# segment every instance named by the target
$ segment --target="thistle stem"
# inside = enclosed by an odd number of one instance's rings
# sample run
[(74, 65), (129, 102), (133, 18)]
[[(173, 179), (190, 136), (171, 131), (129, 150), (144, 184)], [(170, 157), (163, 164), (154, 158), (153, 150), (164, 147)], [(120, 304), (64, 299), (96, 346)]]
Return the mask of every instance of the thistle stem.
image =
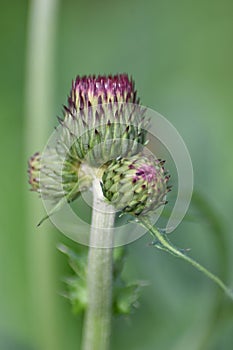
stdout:
[(157, 229), (157, 228), (153, 226), (148, 218), (140, 218), (141, 223), (145, 226), (156, 239), (159, 244), (161, 245), (161, 248), (169, 252), (177, 257), (181, 258), (189, 263), (198, 270), (204, 274), (210, 279), (214, 282), (232, 299), (233, 299), (233, 294), (232, 290), (227, 287), (222, 281), (222, 280), (199, 263), (184, 253), (173, 245), (167, 240), (165, 235), (161, 234)]
[(112, 246), (113, 242), (113, 231), (115, 214), (113, 208), (105, 202), (99, 180), (97, 178), (93, 183), (93, 202), (92, 221), (88, 262), (87, 282), (88, 292), (88, 305), (84, 321), (83, 338), (82, 350), (109, 350), (111, 327), (112, 301), (112, 260), (113, 250)]

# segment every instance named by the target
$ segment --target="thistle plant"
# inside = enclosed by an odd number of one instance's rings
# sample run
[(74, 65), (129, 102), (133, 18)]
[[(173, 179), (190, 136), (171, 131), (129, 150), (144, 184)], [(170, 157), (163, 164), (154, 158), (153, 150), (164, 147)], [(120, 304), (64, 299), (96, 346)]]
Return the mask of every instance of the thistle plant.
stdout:
[(136, 303), (141, 283), (127, 283), (120, 278), (121, 265), (124, 255), (114, 248), (114, 222), (116, 213), (131, 215), (136, 224), (141, 224), (154, 238), (151, 246), (164, 250), (188, 262), (215, 282), (232, 298), (232, 293), (220, 279), (187, 255), (187, 251), (178, 248), (173, 245), (165, 232), (155, 227), (151, 219), (152, 214), (167, 203), (167, 197), (172, 188), (169, 182), (170, 176), (164, 166), (165, 161), (155, 157), (146, 150), (148, 121), (145, 108), (141, 106), (132, 80), (125, 73), (114, 76), (101, 76), (77, 77), (73, 83), (67, 106), (64, 107), (64, 118), (59, 118), (60, 130), (54, 147), (49, 147), (44, 154), (36, 153), (29, 161), (29, 180), (32, 190), (37, 192), (44, 198), (53, 201), (55, 210), (59, 209), (64, 202), (72, 202), (84, 191), (91, 189), (93, 194), (92, 220), (88, 256), (74, 253), (67, 247), (60, 245), (60, 250), (67, 255), (76, 276), (67, 280), (67, 296), (70, 300), (76, 312), (85, 312), (82, 350), (108, 350), (110, 345), (111, 319), (113, 310), (124, 314), (129, 312)]

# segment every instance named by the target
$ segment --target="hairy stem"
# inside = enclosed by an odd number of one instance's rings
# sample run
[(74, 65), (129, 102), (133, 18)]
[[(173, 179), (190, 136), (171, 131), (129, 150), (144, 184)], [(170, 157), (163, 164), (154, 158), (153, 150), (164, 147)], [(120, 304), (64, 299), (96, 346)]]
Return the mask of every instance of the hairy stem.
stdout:
[(109, 350), (111, 327), (112, 303), (112, 260), (113, 250), (112, 246), (113, 242), (113, 231), (115, 214), (113, 208), (105, 202), (100, 185), (99, 181), (97, 178), (93, 183), (93, 202), (92, 221), (88, 262), (87, 282), (88, 288), (88, 305), (84, 322), (83, 339), (82, 350)]
[(168, 241), (165, 235), (160, 233), (150, 222), (148, 218), (140, 218), (141, 223), (147, 228), (156, 239), (162, 249), (163, 249), (180, 258), (181, 258), (189, 263), (198, 270), (203, 273), (210, 279), (218, 285), (229, 297), (233, 299), (233, 292), (223, 283), (221, 279), (212, 273), (207, 269), (190, 257), (177, 248)]

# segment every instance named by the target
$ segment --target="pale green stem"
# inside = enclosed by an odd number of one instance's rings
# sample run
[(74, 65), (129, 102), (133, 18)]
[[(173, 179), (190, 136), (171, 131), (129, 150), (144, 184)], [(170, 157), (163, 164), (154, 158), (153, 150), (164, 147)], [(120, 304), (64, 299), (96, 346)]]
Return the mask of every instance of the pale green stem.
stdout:
[[(54, 65), (54, 45), (58, 0), (31, 0), (29, 11), (27, 55), (25, 98), (26, 96), (25, 107), (26, 111), (25, 128), (25, 156), (27, 159), (36, 151), (42, 150), (48, 137), (50, 121), (52, 121), (53, 115), (53, 96), (55, 88), (53, 69)], [(57, 320), (55, 301), (56, 292), (55, 288), (54, 259), (54, 246), (51, 233), (46, 225), (39, 229), (35, 226), (44, 214), (40, 200), (35, 194), (29, 193), (28, 185), (24, 192), (28, 192), (27, 203), (27, 224), (28, 240), (29, 260), (28, 264), (30, 271), (30, 292), (32, 316), (33, 329), (35, 333), (35, 338), (38, 348), (45, 350), (59, 349), (59, 344), (58, 333), (56, 324)]]
[(82, 350), (108, 350), (110, 345), (111, 324), (112, 306), (112, 260), (113, 250), (112, 246), (114, 237), (113, 236), (113, 231), (115, 214), (113, 208), (105, 202), (100, 185), (99, 181), (95, 180), (93, 183), (93, 202), (92, 221), (88, 262), (87, 282), (88, 288), (88, 305), (84, 321), (83, 338)]
[(148, 218), (140, 218), (141, 223), (147, 228), (156, 239), (159, 244), (161, 244), (161, 247), (178, 257), (181, 258), (189, 263), (198, 270), (204, 274), (210, 279), (218, 285), (229, 297), (233, 299), (233, 292), (223, 283), (221, 279), (212, 273), (207, 269), (183, 252), (171, 244), (162, 233), (159, 232), (150, 222)]

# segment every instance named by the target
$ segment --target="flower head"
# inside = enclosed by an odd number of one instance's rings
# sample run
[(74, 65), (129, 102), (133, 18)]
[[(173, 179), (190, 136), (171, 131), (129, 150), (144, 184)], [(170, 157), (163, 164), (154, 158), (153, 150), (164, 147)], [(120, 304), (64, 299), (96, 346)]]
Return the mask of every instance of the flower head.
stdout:
[(134, 86), (134, 82), (125, 74), (110, 76), (91, 76), (77, 77), (73, 83), (71, 93), (68, 99), (68, 106), (64, 108), (64, 119), (59, 119), (64, 135), (63, 139), (69, 142), (69, 149), (72, 143), (72, 151), (80, 162), (84, 161), (93, 166), (98, 166), (112, 159), (122, 156), (130, 156), (139, 152), (142, 148), (146, 141), (146, 127), (148, 123), (145, 117), (145, 109), (140, 106)]
[(130, 79), (127, 74), (120, 74), (118, 75), (100, 76), (91, 75), (82, 77), (78, 76), (75, 81), (73, 81), (71, 93), (68, 101), (70, 109), (82, 110), (98, 104), (123, 102), (139, 104), (139, 102), (132, 78)]
[(119, 210), (135, 215), (145, 214), (160, 207), (161, 205), (166, 204), (165, 196), (170, 189), (167, 185), (169, 177), (163, 167), (164, 161), (147, 156), (143, 154), (139, 154), (129, 158), (121, 158), (116, 160), (109, 165), (104, 172), (102, 179), (102, 186), (104, 195), (109, 201), (113, 205)]

